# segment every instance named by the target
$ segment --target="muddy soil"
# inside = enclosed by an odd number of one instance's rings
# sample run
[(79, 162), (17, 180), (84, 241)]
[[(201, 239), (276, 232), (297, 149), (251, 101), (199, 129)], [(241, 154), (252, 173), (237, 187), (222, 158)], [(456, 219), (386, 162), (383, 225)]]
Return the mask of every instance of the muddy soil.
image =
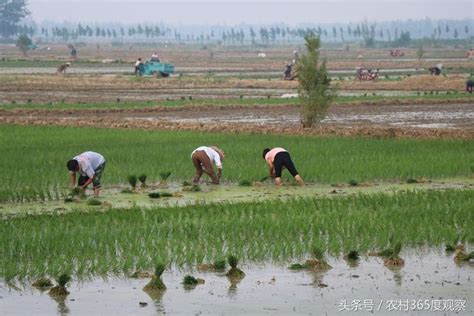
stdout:
[[(330, 257), (328, 262), (334, 268), (324, 273), (317, 273), (309, 271), (292, 271), (287, 268), (291, 262), (258, 265), (243, 263), (242, 268), (247, 276), (239, 282), (232, 284), (223, 273), (189, 271), (175, 268), (165, 271), (162, 278), (168, 289), (158, 296), (150, 297), (141, 289), (150, 279), (130, 279), (123, 277), (96, 278), (83, 281), (74, 280), (68, 290), (72, 293), (64, 300), (58, 301), (26, 284), (15, 284), (16, 288), (10, 287), (0, 280), (0, 304), (4, 315), (52, 315), (56, 314), (87, 315), (150, 315), (163, 314), (200, 315), (246, 314), (259, 315), (284, 315), (293, 314), (316, 315), (347, 315), (356, 311), (346, 309), (359, 307), (357, 313), (361, 315), (472, 315), (474, 311), (474, 286), (472, 282), (474, 275), (474, 264), (468, 263), (457, 265), (452, 258), (440, 249), (419, 248), (402, 250), (401, 256), (405, 259), (406, 265), (399, 269), (387, 269), (380, 258), (363, 256), (356, 265), (349, 266), (344, 260)], [(184, 288), (181, 283), (184, 276), (190, 273), (205, 279), (205, 283), (191, 290)], [(458, 303), (459, 311), (434, 309), (441, 304), (446, 304), (449, 299)], [(405, 300), (415, 301), (415, 305), (406, 311), (403, 304)], [(354, 299), (361, 303), (354, 305)], [(417, 308), (416, 301), (422, 302)]]
[(123, 128), (212, 131), (213, 132), (247, 132), (301, 135), (320, 135), (429, 138), (449, 138), (470, 139), (474, 138), (474, 103), (468, 104), (440, 104), (374, 105), (369, 104), (343, 105), (333, 106), (328, 115), (318, 127), (310, 129), (301, 127), (298, 108), (294, 106), (225, 106), (165, 107), (152, 107), (140, 109), (66, 110), (22, 109), (0, 110), (0, 123), (73, 126), (85, 126)]

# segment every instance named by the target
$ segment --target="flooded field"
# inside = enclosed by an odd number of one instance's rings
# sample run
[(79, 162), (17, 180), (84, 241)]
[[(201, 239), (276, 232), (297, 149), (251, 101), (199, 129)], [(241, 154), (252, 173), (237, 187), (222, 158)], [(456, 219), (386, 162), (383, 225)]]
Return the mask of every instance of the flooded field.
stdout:
[[(28, 312), (37, 315), (59, 314), (64, 315), (102, 315), (106, 314), (123, 315), (153, 315), (157, 313), (218, 315), (227, 314), (252, 314), (285, 315), (292, 313), (310, 315), (342, 315), (357, 311), (361, 314), (402, 315), (471, 315), (474, 311), (474, 263), (456, 264), (450, 255), (438, 249), (421, 248), (403, 251), (401, 255), (405, 261), (405, 267), (388, 269), (380, 258), (363, 256), (357, 263), (349, 265), (346, 261), (334, 258), (328, 260), (332, 268), (327, 272), (293, 271), (286, 267), (291, 263), (241, 264), (246, 276), (239, 282), (231, 282), (223, 273), (201, 272), (196, 270), (173, 268), (163, 273), (163, 280), (168, 289), (152, 298), (142, 290), (149, 278), (133, 279), (123, 276), (119, 277), (93, 278), (89, 280), (73, 280), (68, 288), (71, 294), (63, 300), (56, 300), (34, 288), (29, 283), (10, 285), (0, 283), (0, 302), (3, 312), (9, 315), (23, 315)], [(205, 280), (204, 284), (189, 289), (181, 284), (184, 276), (190, 273)]]

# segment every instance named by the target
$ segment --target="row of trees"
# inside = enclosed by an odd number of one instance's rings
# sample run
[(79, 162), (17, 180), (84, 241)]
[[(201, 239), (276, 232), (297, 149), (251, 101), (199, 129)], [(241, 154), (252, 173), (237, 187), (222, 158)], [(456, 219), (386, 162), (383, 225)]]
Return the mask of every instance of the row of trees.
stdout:
[[(75, 27), (54, 25), (49, 27), (45, 26), (37, 27), (32, 25), (16, 26), (14, 34), (10, 34), (5, 38), (11, 38), (15, 34), (24, 34), (45, 40), (115, 40), (138, 40), (161, 39), (204, 43), (215, 42), (221, 42), (227, 44), (242, 44), (246, 43), (257, 44), (267, 44), (281, 42), (301, 41), (307, 34), (312, 33), (328, 41), (339, 42), (362, 40), (368, 47), (376, 41), (394, 42), (408, 36), (420, 38), (408, 30), (404, 30), (398, 27), (390, 28), (382, 28), (374, 23), (363, 22), (358, 24), (345, 26), (293, 28), (288, 26), (284, 27), (277, 26), (236, 28), (237, 27), (211, 29), (197, 34), (190, 34), (177, 28), (173, 29), (165, 26), (135, 25), (115, 27), (85, 25), (79, 22)], [(469, 25), (465, 24), (462, 30), (448, 25), (435, 27), (428, 37), (435, 39), (458, 39), (471, 37)]]

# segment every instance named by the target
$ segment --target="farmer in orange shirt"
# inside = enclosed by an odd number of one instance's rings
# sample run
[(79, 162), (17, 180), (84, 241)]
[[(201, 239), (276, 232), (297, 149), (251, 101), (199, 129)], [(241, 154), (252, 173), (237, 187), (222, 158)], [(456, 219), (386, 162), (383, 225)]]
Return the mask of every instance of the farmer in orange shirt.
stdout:
[(275, 179), (275, 184), (279, 186), (282, 185), (281, 175), (283, 168), (286, 168), (291, 174), (299, 185), (304, 185), (304, 181), (298, 173), (290, 156), (290, 154), (283, 148), (278, 147), (271, 149), (266, 147), (263, 151), (263, 157), (267, 164), (269, 171), (271, 177)]

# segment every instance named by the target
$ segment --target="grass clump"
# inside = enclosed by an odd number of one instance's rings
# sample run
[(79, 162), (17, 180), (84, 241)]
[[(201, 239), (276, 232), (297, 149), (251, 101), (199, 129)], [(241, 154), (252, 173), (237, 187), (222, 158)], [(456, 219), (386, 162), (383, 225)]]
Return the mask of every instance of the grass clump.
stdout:
[(410, 184), (417, 183), (418, 183), (418, 180), (414, 178), (408, 178), (406, 181), (406, 183)]
[(384, 265), (387, 266), (403, 266), (404, 264), (404, 260), (399, 256), (402, 247), (400, 242), (397, 242), (394, 247), (387, 249), (383, 251), (384, 255), (389, 255), (384, 258)]
[(146, 186), (147, 175), (146, 174), (142, 174), (138, 176), (138, 178), (141, 183), (141, 187), (143, 188), (147, 187)]
[(190, 275), (186, 275), (183, 279), (183, 280), (182, 284), (189, 287), (193, 287), (200, 284), (204, 284), (205, 282), (205, 280), (204, 279), (196, 278)]
[(51, 280), (47, 278), (39, 278), (41, 279), (37, 279), (34, 283), (33, 281), (32, 286), (41, 290), (45, 290), (53, 286), (53, 284)]
[(239, 186), (251, 186), (252, 184), (253, 183), (248, 180), (242, 180), (240, 181), (239, 182)]
[(327, 262), (325, 258), (324, 251), (320, 248), (316, 246), (313, 246), (312, 251), (312, 259), (310, 259), (305, 262), (305, 266), (309, 269), (316, 271), (323, 271), (328, 270), (332, 268)]
[(67, 283), (71, 281), (71, 276), (65, 273), (63, 273), (56, 278), (56, 282), (59, 284), (49, 290), (49, 294), (57, 297), (66, 296), (71, 293), (69, 293), (66, 288)]
[(222, 259), (220, 260), (218, 260), (214, 261), (213, 266), (216, 271), (221, 271), (225, 270), (227, 265), (226, 266), (226, 261)]
[(456, 262), (469, 261), (474, 260), (474, 251), (471, 251), (469, 254), (464, 251), (461, 249), (456, 249), (454, 259)]
[(150, 281), (143, 289), (146, 293), (150, 292), (152, 293), (156, 291), (161, 291), (166, 290), (166, 287), (161, 277), (166, 268), (166, 265), (162, 263), (158, 263), (155, 268), (155, 272)]
[(302, 270), (307, 269), (307, 266), (305, 264), (295, 263), (293, 264), (291, 264), (288, 268), (291, 270)]
[(170, 176), (172, 172), (171, 171), (167, 171), (165, 172), (160, 172), (159, 174), (161, 181), (166, 182), (167, 180)]
[(348, 181), (348, 184), (351, 186), (358, 186), (359, 184), (360, 183), (356, 180), (351, 179), (351, 180)]
[(132, 189), (132, 191), (135, 191), (136, 189), (136, 187), (138, 179), (136, 175), (129, 175), (127, 178), (128, 181)]
[(359, 255), (358, 251), (352, 250), (345, 256), (346, 259), (351, 261), (355, 261), (360, 259), (360, 255)]
[(87, 205), (94, 206), (98, 206), (102, 204), (102, 202), (97, 199), (92, 198), (87, 201)]
[(245, 273), (237, 267), (238, 263), (238, 259), (237, 257), (233, 255), (229, 255), (228, 258), (228, 262), (231, 268), (229, 270), (226, 274), (230, 279), (238, 280), (243, 278), (245, 277)]
[(168, 192), (151, 192), (147, 195), (151, 198), (155, 198), (154, 199), (158, 198), (167, 197), (172, 197), (173, 195), (172, 193)]

